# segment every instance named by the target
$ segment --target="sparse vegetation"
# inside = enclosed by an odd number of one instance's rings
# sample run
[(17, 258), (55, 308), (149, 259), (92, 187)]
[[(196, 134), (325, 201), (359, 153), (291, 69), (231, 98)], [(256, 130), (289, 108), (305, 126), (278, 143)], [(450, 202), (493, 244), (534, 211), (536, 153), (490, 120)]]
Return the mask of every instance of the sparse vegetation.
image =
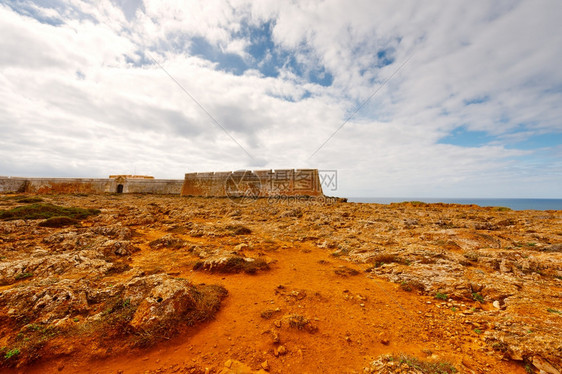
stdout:
[(149, 246), (154, 249), (168, 248), (173, 249), (179, 249), (183, 248), (186, 244), (187, 243), (183, 240), (178, 238), (176, 238), (170, 235), (166, 235), (158, 239), (154, 240), (149, 243)]
[(410, 280), (408, 281), (404, 281), (400, 283), (400, 287), (405, 291), (410, 292), (416, 290), (423, 292), (425, 291), (425, 286), (420, 281), (414, 280)]
[(512, 209), (508, 207), (504, 207), (500, 206), (498, 207), (493, 207), (493, 210), (503, 212), (508, 211), (512, 211)]
[(369, 262), (372, 263), (374, 268), (377, 268), (385, 264), (396, 263), (403, 263), (403, 262), (396, 254), (388, 253), (380, 253), (369, 259)]
[(474, 262), (477, 262), (480, 255), (475, 251), (470, 251), (463, 253), (463, 255), (467, 260)]
[(393, 355), (389, 355), (384, 357), (384, 361), (389, 362), (393, 362), (398, 363), (398, 367), (405, 366), (404, 369), (409, 368), (415, 369), (424, 374), (452, 374), (457, 373), (457, 369), (450, 363), (445, 361), (439, 362), (431, 362), (423, 361), (415, 357), (403, 354), (397, 356)]
[(42, 198), (33, 196), (19, 195), (15, 195), (13, 196), (5, 196), (0, 198), (1, 201), (6, 201), (13, 202), (21, 204), (28, 204), (41, 202), (45, 201)]
[(341, 248), (337, 251), (335, 251), (331, 253), (332, 256), (337, 257), (343, 256), (345, 255), (349, 255), (350, 251), (350, 249), (348, 248)]
[(224, 287), (217, 285), (201, 285), (192, 287), (194, 306), (185, 314), (169, 319), (163, 319), (147, 328), (132, 328), (131, 322), (139, 306), (133, 304), (130, 299), (117, 298), (107, 303), (107, 307), (102, 313), (102, 317), (100, 321), (88, 323), (82, 329), (90, 334), (102, 331), (104, 335), (102, 339), (112, 340), (120, 339), (127, 344), (138, 347), (148, 347), (162, 340), (166, 340), (173, 336), (182, 328), (189, 326), (214, 318), (216, 312), (220, 309), (221, 301), (227, 296), (228, 292)]
[(17, 196), (13, 198), (19, 203), (26, 204), (36, 203), (43, 202), (43, 199), (38, 197), (31, 197), (21, 196)]
[(272, 318), (274, 314), (280, 313), (280, 309), (276, 308), (278, 309), (267, 309), (261, 312), (260, 316), (264, 319), (268, 319)]
[(448, 295), (443, 293), (438, 293), (440, 292), (436, 293), (435, 298), (441, 300), (446, 300), (448, 299)]
[(7, 360), (6, 365), (13, 365), (17, 358), (18, 365), (22, 363), (30, 362), (40, 357), (40, 350), (46, 343), (58, 334), (58, 330), (54, 327), (49, 325), (35, 324), (27, 324), (18, 333), (9, 338), (10, 345), (17, 347), (7, 351), (3, 356)]
[(508, 348), (507, 344), (505, 342), (497, 341), (499, 342), (494, 342), (492, 345), (492, 349), (499, 352), (506, 352)]
[(477, 301), (481, 303), (485, 302), (484, 301), (484, 297), (481, 294), (477, 292), (473, 292), (472, 295), (473, 300)]
[(560, 314), (562, 314), (562, 311), (557, 310), (552, 308), (547, 308), (547, 311), (551, 313)]
[(423, 206), (427, 205), (427, 203), (420, 201), (407, 201), (403, 203), (408, 204), (410, 204), (414, 206)]
[(225, 226), (225, 229), (230, 232), (231, 235), (248, 235), (252, 233), (252, 230), (249, 228), (240, 224), (232, 224), (234, 225), (229, 225)]
[(15, 278), (17, 280), (19, 280), (31, 277), (33, 276), (33, 274), (29, 272), (24, 272), (16, 275)]
[(299, 329), (300, 330), (304, 329), (306, 326), (310, 321), (305, 317), (301, 315), (296, 314), (292, 314), (285, 317), (285, 318), (288, 322), (290, 327)]
[(96, 209), (86, 209), (75, 207), (64, 207), (55, 205), (48, 203), (37, 203), (18, 207), (7, 210), (0, 211), (0, 220), (13, 220), (22, 219), (26, 220), (45, 219), (56, 217), (66, 217), (74, 219), (84, 219), (92, 215), (96, 215), (100, 213), (100, 211)]
[(357, 270), (346, 266), (342, 266), (334, 270), (334, 273), (337, 275), (345, 277), (350, 276), (354, 276), (359, 274), (360, 272)]
[(198, 323), (213, 319), (215, 315), (219, 310), (223, 299), (227, 297), (228, 291), (223, 287), (219, 285), (197, 285), (195, 293), (195, 309), (185, 317), (183, 319), (188, 326)]
[(77, 224), (79, 223), (79, 221), (75, 219), (69, 217), (63, 216), (58, 216), (56, 217), (52, 217), (40, 223), (39, 222), (39, 226), (44, 227), (56, 228), (60, 227), (64, 227)]
[(6, 352), (6, 354), (4, 356), (5, 359), (10, 359), (19, 355), (20, 353), (20, 351), (17, 347)]

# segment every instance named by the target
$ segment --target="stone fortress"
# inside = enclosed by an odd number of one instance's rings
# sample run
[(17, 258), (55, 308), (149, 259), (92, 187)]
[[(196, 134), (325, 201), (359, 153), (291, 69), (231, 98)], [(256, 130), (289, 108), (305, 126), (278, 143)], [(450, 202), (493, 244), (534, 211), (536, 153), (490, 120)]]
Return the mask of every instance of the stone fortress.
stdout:
[(184, 179), (156, 179), (150, 176), (130, 175), (111, 175), (107, 178), (50, 178), (0, 177), (0, 193), (26, 193), (45, 194), (68, 193), (128, 193), (163, 194), (189, 196), (222, 197), (245, 197), (304, 196), (323, 196), (322, 187), (317, 169), (280, 169), (276, 170), (259, 170), (255, 171), (245, 170), (230, 172), (187, 173)]
[(317, 169), (279, 169), (277, 170), (261, 170), (253, 171), (245, 170), (230, 172), (190, 173), (186, 174), (181, 193), (182, 196), (205, 196), (254, 197), (297, 196), (323, 196), (322, 187)]

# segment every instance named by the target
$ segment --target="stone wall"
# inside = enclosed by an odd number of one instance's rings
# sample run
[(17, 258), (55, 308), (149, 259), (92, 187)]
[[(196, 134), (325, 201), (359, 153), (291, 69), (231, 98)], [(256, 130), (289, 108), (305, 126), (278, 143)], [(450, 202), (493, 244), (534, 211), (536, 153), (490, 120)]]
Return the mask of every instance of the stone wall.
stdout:
[(179, 195), (181, 191), (183, 184), (183, 180), (152, 179), (151, 179), (135, 179), (131, 180), (126, 180), (124, 184), (123, 183), (124, 188), (123, 193), (141, 193), (164, 194), (170, 194)]
[(317, 169), (284, 169), (280, 170), (260, 170), (252, 171), (248, 170), (229, 172), (187, 173), (184, 180), (160, 179), (144, 176), (115, 175), (108, 178), (46, 178), (0, 177), (0, 193), (30, 193), (43, 194), (66, 193), (137, 193), (170, 194), (189, 196), (244, 197), (303, 196), (323, 196), (322, 189)]
[(174, 194), (179, 195), (184, 181), (182, 180), (122, 178), (124, 177), (95, 179), (87, 178), (35, 178), (13, 177), (0, 177), (0, 193), (16, 193), (14, 192), (43, 194), (62, 193), (143, 193), (166, 194)]
[(304, 196), (323, 196), (322, 189), (317, 169), (284, 169), (280, 170), (263, 170), (251, 171), (247, 170), (231, 172), (186, 173), (181, 195), (186, 196), (209, 196), (222, 197), (226, 196), (239, 197)]

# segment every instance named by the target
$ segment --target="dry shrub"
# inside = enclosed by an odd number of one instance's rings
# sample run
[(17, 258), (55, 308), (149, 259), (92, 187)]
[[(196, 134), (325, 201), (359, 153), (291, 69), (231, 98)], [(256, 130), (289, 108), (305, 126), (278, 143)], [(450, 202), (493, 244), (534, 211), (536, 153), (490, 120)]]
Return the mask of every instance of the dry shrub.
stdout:
[(131, 269), (131, 267), (128, 263), (124, 262), (119, 262), (115, 261), (117, 262), (113, 262), (111, 267), (105, 272), (106, 275), (119, 274), (123, 273)]
[(240, 224), (231, 224), (233, 225), (229, 225), (225, 226), (225, 229), (231, 233), (233, 235), (248, 235), (252, 233), (252, 230), (249, 228)]
[(305, 317), (301, 315), (296, 314), (292, 314), (292, 315), (285, 316), (284, 318), (288, 323), (291, 328), (296, 328), (300, 330), (304, 329), (306, 326), (310, 321)]
[(413, 368), (417, 373), (428, 374), (452, 374), (458, 372), (456, 368), (450, 363), (446, 361), (432, 362), (424, 361), (412, 356), (404, 354), (398, 355), (389, 355), (384, 357), (383, 361), (392, 362), (394, 365), (396, 372), (401, 372), (401, 370), (410, 372)]
[(348, 266), (342, 266), (337, 269), (334, 270), (335, 274), (341, 276), (345, 277), (350, 276), (354, 276), (359, 274), (359, 271), (355, 269), (347, 267)]
[(555, 243), (557, 244), (552, 244), (545, 247), (544, 246), (544, 251), (547, 252), (562, 252), (562, 243)]
[(227, 297), (228, 291), (223, 287), (219, 285), (208, 285), (203, 284), (196, 286), (195, 295), (195, 309), (189, 314), (185, 320), (187, 325), (191, 325), (208, 320), (213, 319), (215, 315), (219, 310), (223, 299)]
[(294, 328), (300, 330), (304, 330), (310, 333), (314, 333), (318, 331), (318, 327), (314, 325), (311, 321), (304, 316), (296, 314), (289, 315), (283, 316), (283, 320), (288, 323), (289, 328)]
[(59, 206), (47, 203), (37, 203), (28, 205), (21, 206), (8, 210), (0, 211), (0, 220), (13, 220), (22, 219), (26, 220), (43, 219), (47, 219), (53, 217), (67, 217), (75, 219), (83, 219), (89, 216), (99, 214), (101, 211), (94, 209), (86, 209), (75, 207), (67, 207)]
[(149, 245), (152, 249), (170, 248), (171, 249), (179, 249), (183, 248), (186, 244), (184, 240), (177, 238), (173, 237), (173, 236), (169, 234), (157, 239), (150, 242)]
[(28, 204), (43, 202), (43, 199), (38, 197), (25, 197), (21, 196), (16, 198), (17, 203)]
[(395, 254), (389, 253), (380, 253), (369, 259), (370, 260), (368, 261), (372, 263), (374, 267), (378, 267), (384, 264), (396, 263), (400, 263), (402, 262), (400, 258)]
[(222, 300), (228, 295), (228, 291), (223, 287), (219, 285), (209, 285), (203, 284), (190, 287), (193, 295), (194, 307), (186, 313), (182, 315), (177, 315), (172, 318), (163, 320), (149, 329), (133, 329), (129, 323), (132, 319), (136, 308), (125, 300), (114, 309), (115, 316), (108, 320), (109, 325), (115, 328), (113, 338), (119, 334), (126, 339), (130, 337), (132, 346), (141, 347), (148, 347), (162, 340), (167, 340), (178, 333), (184, 328), (213, 319), (220, 308)]
[(467, 251), (463, 253), (463, 256), (468, 260), (474, 262), (478, 262), (480, 255), (478, 252), (474, 251)]
[(283, 218), (288, 217), (300, 218), (303, 216), (303, 212), (302, 209), (298, 208), (294, 208), (286, 211), (279, 216)]
[(44, 221), (39, 223), (38, 226), (45, 227), (55, 228), (64, 227), (77, 224), (79, 223), (79, 221), (75, 219), (68, 217), (64, 216), (61, 216), (57, 217), (51, 217)]
[(405, 291), (409, 292), (416, 291), (425, 292), (425, 285), (419, 281), (417, 280), (407, 280), (409, 281), (405, 281), (401, 282), (400, 287)]
[(264, 319), (269, 319), (273, 317), (276, 314), (280, 312), (280, 309), (278, 308), (276, 309), (267, 309), (261, 312), (260, 316)]
[(0, 366), (12, 366), (26, 364), (30, 363), (42, 357), (42, 349), (47, 343), (51, 339), (60, 334), (59, 328), (51, 326), (47, 324), (27, 324), (21, 328), (19, 332), (11, 342), (10, 347), (18, 347), (9, 349), (6, 348), (0, 349), (0, 358), (1, 356)]

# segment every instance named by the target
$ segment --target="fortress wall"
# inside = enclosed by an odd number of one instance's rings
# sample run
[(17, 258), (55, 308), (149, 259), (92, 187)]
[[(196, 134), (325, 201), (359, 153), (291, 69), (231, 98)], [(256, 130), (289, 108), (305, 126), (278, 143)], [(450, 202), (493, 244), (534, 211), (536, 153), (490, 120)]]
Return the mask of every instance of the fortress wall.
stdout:
[(182, 180), (153, 179), (132, 179), (128, 180), (123, 183), (124, 188), (123, 193), (142, 193), (165, 194), (170, 194), (179, 195), (181, 191), (184, 181)]
[(114, 193), (118, 192), (118, 186), (122, 184), (122, 193), (143, 193), (166, 194), (175, 194), (179, 196), (184, 180), (148, 179), (108, 178), (35, 178), (13, 177), (0, 177), (0, 193), (16, 193), (14, 192), (43, 194), (66, 193)]
[(259, 170), (253, 171), (247, 170), (231, 172), (203, 173), (186, 173), (181, 193), (184, 196), (213, 196), (217, 197), (232, 196), (258, 196), (262, 197), (283, 196), (323, 196), (322, 189), (317, 169), (281, 169), (277, 170)]
[(96, 179), (74, 178), (53, 178), (49, 179), (37, 178), (28, 179), (29, 183), (25, 192), (41, 194), (68, 193), (97, 193), (112, 192), (113, 181), (109, 179)]
[(0, 176), (0, 193), (5, 193), (23, 191), (25, 183), (25, 179), (19, 178)]
[(226, 192), (225, 188), (228, 176), (231, 174), (229, 173), (187, 173), (181, 191), (182, 196), (226, 196)]
[(107, 179), (95, 179), (73, 178), (34, 178), (12, 177), (0, 177), (0, 192), (7, 193), (14, 192), (43, 194), (52, 193), (97, 193), (110, 192), (113, 180)]
[(116, 175), (109, 178), (38, 178), (10, 177), (0, 177), (0, 193), (32, 193), (43, 194), (66, 193), (144, 193), (201, 196), (250, 196), (254, 197), (289, 196), (324, 196), (317, 169), (280, 169), (276, 170), (267, 170), (223, 172), (187, 173), (184, 180), (162, 179), (155, 179), (145, 176)]

